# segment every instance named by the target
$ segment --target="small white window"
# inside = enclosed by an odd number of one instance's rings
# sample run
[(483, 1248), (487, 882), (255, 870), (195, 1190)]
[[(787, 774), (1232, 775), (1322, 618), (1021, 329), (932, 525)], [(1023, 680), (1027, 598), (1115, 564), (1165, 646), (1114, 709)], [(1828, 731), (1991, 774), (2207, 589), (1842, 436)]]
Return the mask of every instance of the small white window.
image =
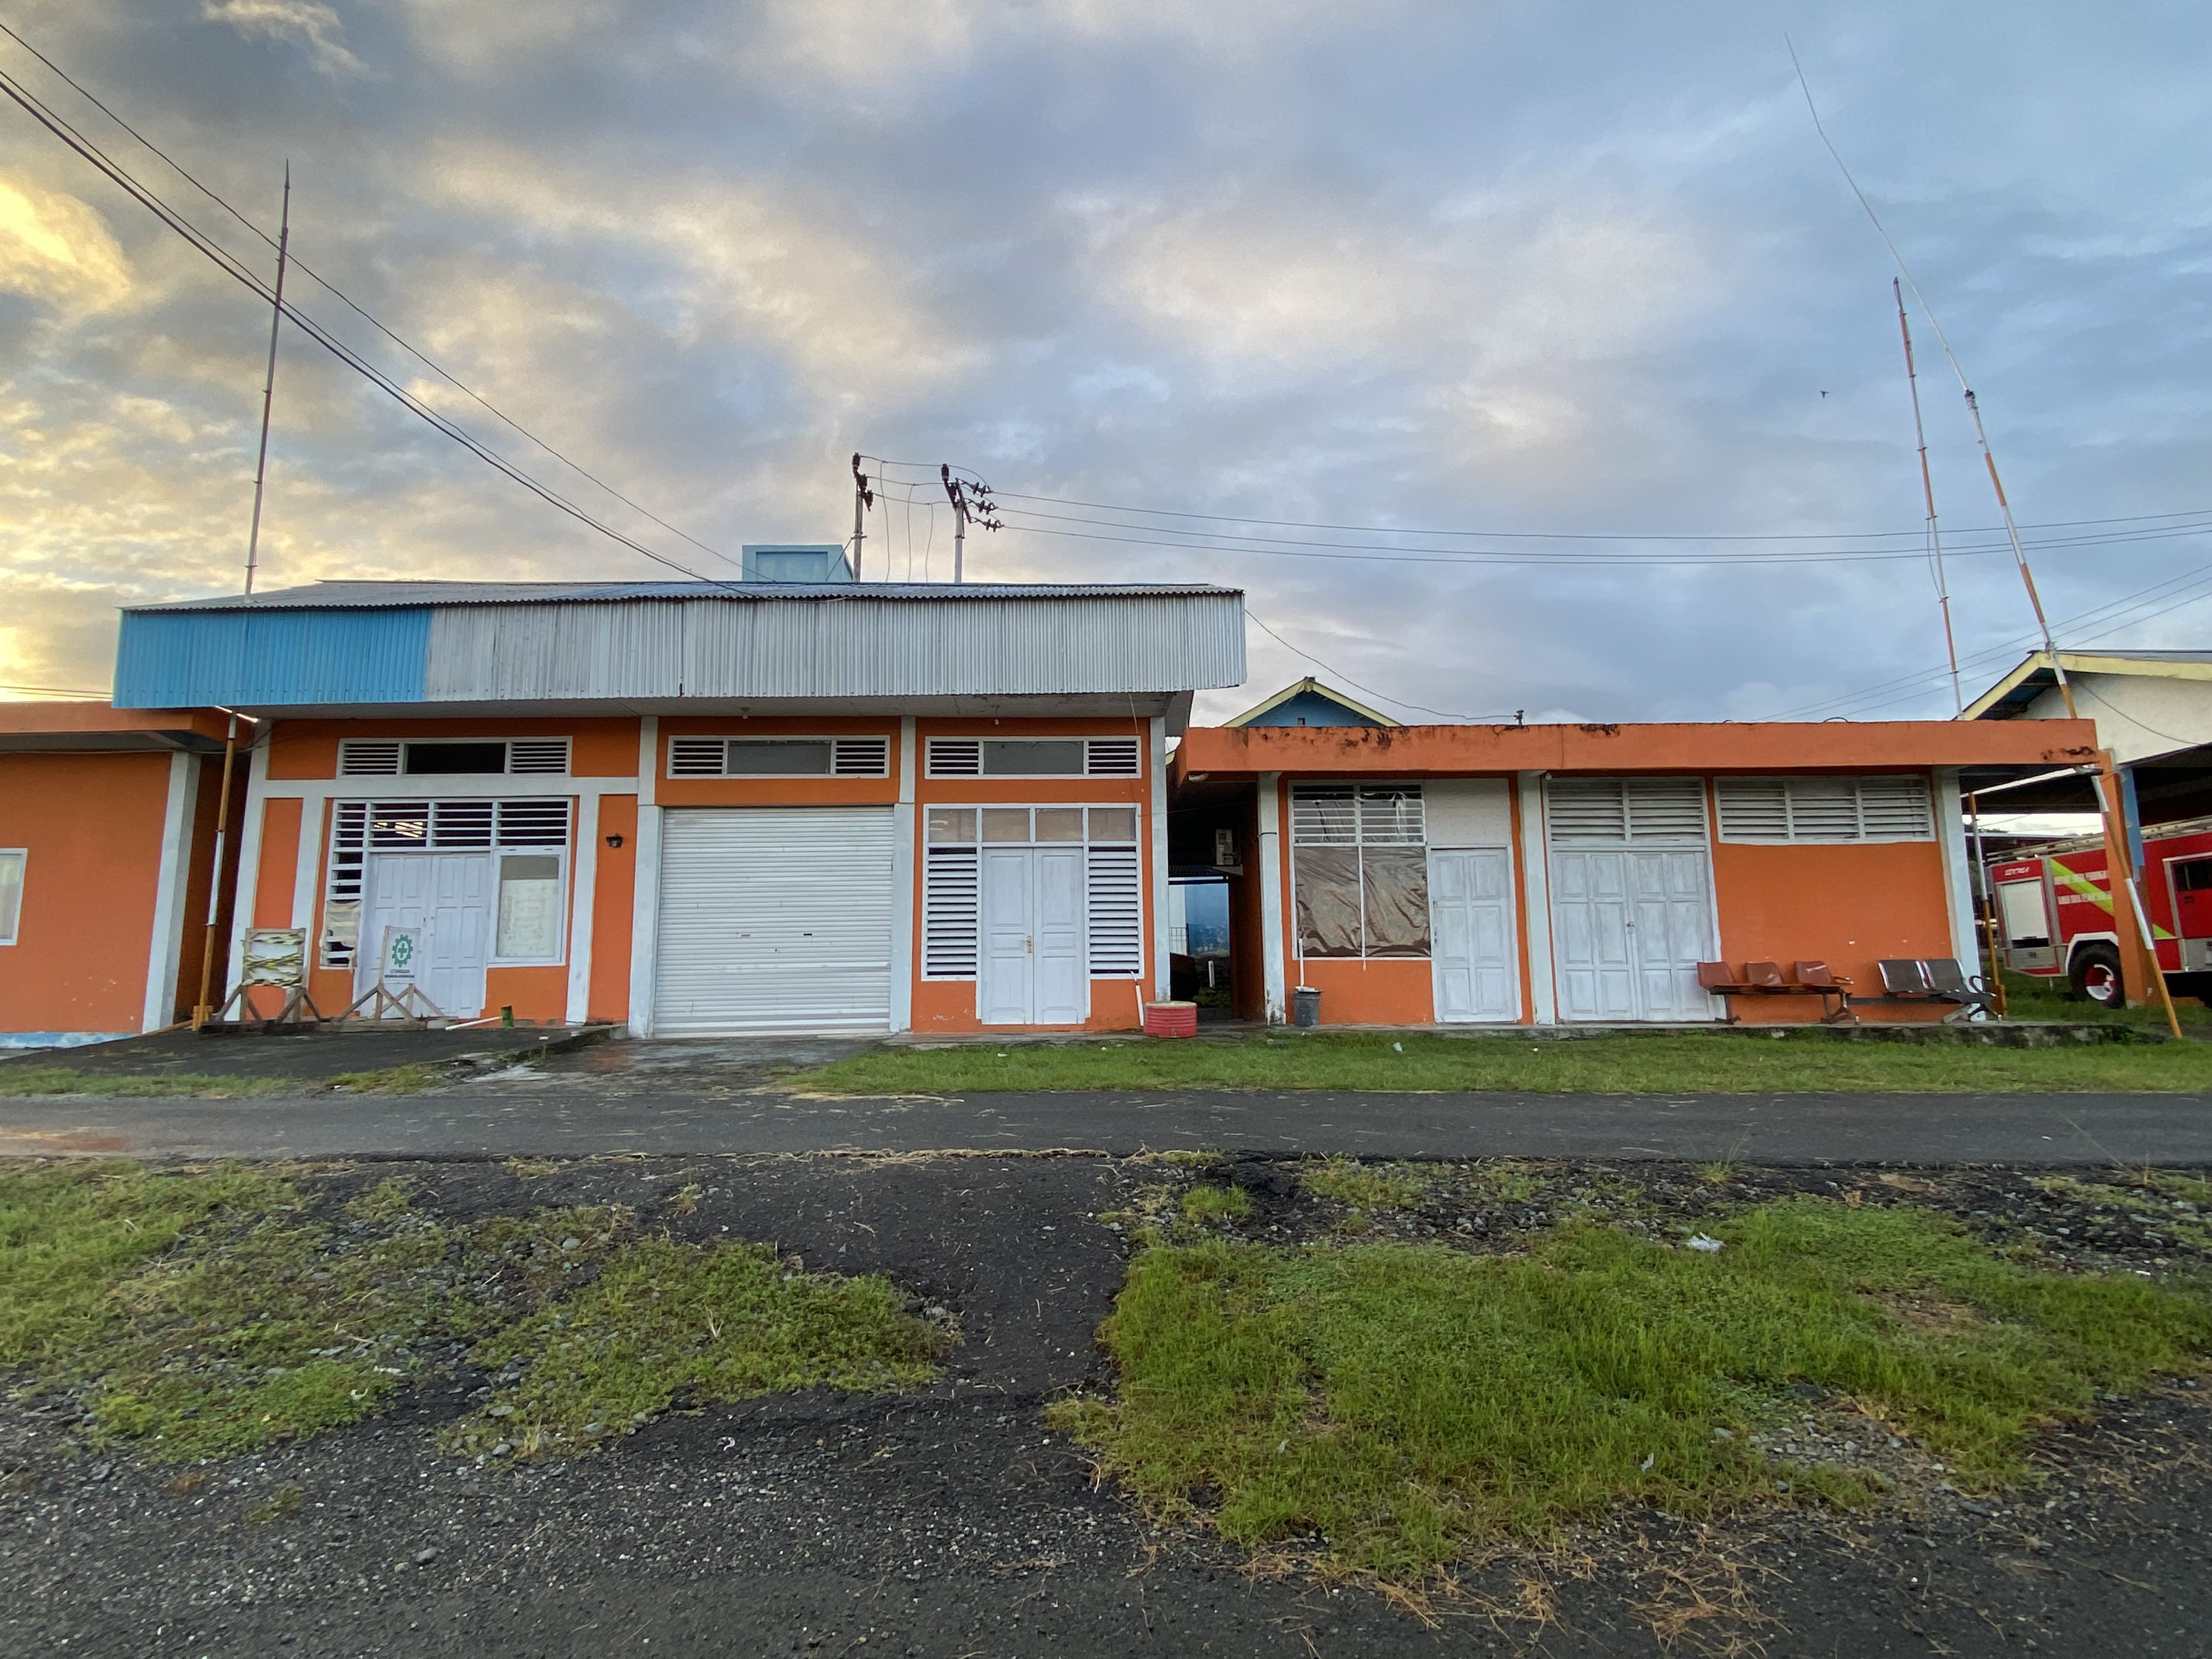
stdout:
[(932, 738), (927, 744), (927, 773), (930, 777), (1141, 777), (1144, 750), (1141, 739), (1132, 737), (1105, 738)]
[(559, 957), (562, 911), (562, 860), (558, 853), (501, 854), (500, 861), (495, 956), (501, 961), (549, 961)]
[(890, 747), (888, 737), (854, 738), (799, 737), (757, 738), (672, 737), (668, 754), (668, 775), (672, 777), (881, 777), (888, 775)]
[(26, 849), (0, 849), (0, 945), (10, 945), (17, 943), (27, 854)]

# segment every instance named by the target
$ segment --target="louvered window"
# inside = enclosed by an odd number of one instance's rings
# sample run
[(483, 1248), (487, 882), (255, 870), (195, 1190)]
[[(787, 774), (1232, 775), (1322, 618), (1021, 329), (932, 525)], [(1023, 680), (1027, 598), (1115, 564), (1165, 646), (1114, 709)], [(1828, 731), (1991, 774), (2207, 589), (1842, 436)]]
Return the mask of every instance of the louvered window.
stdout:
[(1143, 775), (1144, 750), (1141, 739), (1133, 737), (1101, 738), (931, 738), (927, 744), (927, 775), (932, 777), (1080, 776), (1136, 778)]
[(670, 740), (667, 773), (672, 777), (881, 777), (888, 775), (890, 744), (887, 737), (836, 738), (778, 737), (739, 738), (678, 737)]
[(344, 776), (398, 775), (400, 769), (401, 744), (396, 739), (368, 739), (351, 738), (340, 740), (338, 774)]
[(572, 803), (566, 799), (479, 800), (342, 801), (333, 804), (331, 848), (319, 958), (323, 968), (350, 968), (358, 944), (367, 856), (373, 853), (490, 851), (495, 848), (564, 848), (570, 840)]
[(566, 775), (570, 770), (570, 740), (566, 738), (513, 738), (507, 745), (507, 772), (512, 775)]
[(1292, 895), (1298, 956), (1304, 957), (1426, 957), (1431, 951), (1424, 799), (1419, 785), (1297, 785), (1291, 793)]
[(1875, 842), (1929, 841), (1935, 838), (1933, 804), (1927, 780), (1918, 775), (1871, 777), (1726, 778), (1717, 782), (1721, 839), (1738, 842), (1826, 844)]
[(570, 738), (561, 737), (491, 740), (406, 741), (384, 738), (345, 738), (340, 742), (338, 772), (340, 776), (565, 775), (570, 771)]
[(1696, 776), (1618, 779), (1554, 779), (1547, 788), (1547, 802), (1549, 841), (1554, 846), (1704, 843), (1707, 832), (1704, 780)]
[(1093, 977), (1140, 977), (1143, 971), (1141, 862), (1137, 847), (1091, 845), (1086, 850), (1086, 899), (1089, 969)]
[(923, 904), (923, 977), (931, 980), (968, 980), (975, 978), (978, 969), (980, 915), (980, 851), (974, 846), (930, 846), (926, 850)]

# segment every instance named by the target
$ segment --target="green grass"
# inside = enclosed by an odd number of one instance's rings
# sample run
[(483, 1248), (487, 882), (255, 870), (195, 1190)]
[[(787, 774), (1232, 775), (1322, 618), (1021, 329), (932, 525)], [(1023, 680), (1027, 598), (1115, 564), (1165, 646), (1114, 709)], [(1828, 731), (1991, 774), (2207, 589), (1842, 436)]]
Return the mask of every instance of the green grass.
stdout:
[(1186, 1220), (1196, 1225), (1214, 1220), (1241, 1218), (1250, 1214), (1252, 1205), (1249, 1194), (1239, 1187), (1202, 1184), (1186, 1188), (1180, 1200), (1180, 1211)]
[(1278, 1036), (1169, 1042), (877, 1048), (801, 1074), (793, 1083), (813, 1091), (860, 1095), (1028, 1091), (1237, 1088), (1601, 1093), (1812, 1091), (2194, 1091), (2212, 1088), (2212, 1045), (2118, 1042), (2021, 1050), (1964, 1044), (1838, 1041), (1821, 1033), (1798, 1037), (1725, 1034), (1547, 1040), (1327, 1032)]
[(698, 1246), (663, 1238), (646, 1240), (629, 1249), (584, 1291), (493, 1335), (473, 1355), (487, 1369), (520, 1361), (527, 1368), (481, 1413), (451, 1429), (447, 1441), (456, 1450), (482, 1454), (505, 1447), (521, 1455), (583, 1451), (665, 1411), (679, 1398), (694, 1406), (819, 1386), (864, 1393), (913, 1385), (930, 1376), (939, 1336), (927, 1322), (902, 1313), (900, 1294), (884, 1279), (800, 1273), (787, 1267), (770, 1247), (738, 1243)]
[(1918, 1439), (1971, 1486), (2021, 1480), (2027, 1443), (2039, 1425), (2088, 1413), (2099, 1389), (2125, 1390), (2156, 1371), (2197, 1368), (2212, 1341), (2212, 1312), (2203, 1300), (2136, 1279), (2060, 1275), (2007, 1263), (1926, 1212), (1802, 1200), (1770, 1204), (1711, 1227), (1728, 1248), (1708, 1256), (1589, 1224), (1561, 1228), (1521, 1256), (1472, 1255), (1430, 1246), (1370, 1245), (1287, 1250), (1215, 1240), (1140, 1254), (1101, 1334), (1121, 1373), (1117, 1399), (1072, 1398), (1054, 1407), (1054, 1420), (1094, 1449), (1104, 1471), (1161, 1515), (1207, 1515), (1228, 1538), (1254, 1547), (1320, 1535), (1327, 1560), (1403, 1582), (1505, 1536), (1540, 1539), (1627, 1502), (1701, 1516), (1759, 1502), (1865, 1503), (1879, 1495), (1879, 1480), (1851, 1468), (1771, 1462), (1747, 1437), (1802, 1407), (1787, 1389), (1800, 1378), (1846, 1396)]
[(1308, 1160), (1299, 1170), (1299, 1182), (1304, 1189), (1325, 1199), (1359, 1209), (1409, 1209), (1419, 1206), (1437, 1182), (1434, 1176), (1411, 1164), (1368, 1165), (1340, 1155), (1325, 1159)]
[(79, 1072), (68, 1067), (12, 1062), (0, 1066), (0, 1097), (66, 1095), (131, 1097), (203, 1097), (217, 1098), (301, 1092), (319, 1086), (292, 1079), (191, 1073), (137, 1076)]
[(927, 1374), (939, 1334), (905, 1314), (885, 1281), (784, 1273), (766, 1248), (734, 1243), (709, 1249), (631, 1236), (631, 1212), (620, 1206), (545, 1209), (456, 1226), (419, 1211), (411, 1179), (388, 1177), (332, 1208), (289, 1181), (231, 1170), (157, 1174), (120, 1162), (0, 1168), (0, 1364), (17, 1369), (33, 1389), (71, 1389), (90, 1405), (92, 1437), (133, 1443), (155, 1462), (222, 1457), (321, 1431), (372, 1414), (409, 1383), (453, 1368), (472, 1345), (530, 1367), (507, 1401), (550, 1449), (587, 1444), (585, 1422), (618, 1427), (662, 1409), (687, 1385), (702, 1401), (820, 1383), (855, 1389), (898, 1386)]

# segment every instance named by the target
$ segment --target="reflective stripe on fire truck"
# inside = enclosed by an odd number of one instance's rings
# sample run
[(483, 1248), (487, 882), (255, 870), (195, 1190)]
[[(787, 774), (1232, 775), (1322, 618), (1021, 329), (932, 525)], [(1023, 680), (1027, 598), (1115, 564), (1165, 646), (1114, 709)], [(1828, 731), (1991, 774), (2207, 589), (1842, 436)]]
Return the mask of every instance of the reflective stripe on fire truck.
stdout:
[[(2064, 890), (2064, 896), (2090, 902), (2109, 915), (2113, 910), (2113, 902), (2108, 890), (2095, 886), (2088, 876), (2069, 869), (2054, 861), (2051, 865), (2055, 883)], [(2175, 934), (2154, 922), (2151, 924), (2154, 939), (2157, 940), (2172, 939)]]

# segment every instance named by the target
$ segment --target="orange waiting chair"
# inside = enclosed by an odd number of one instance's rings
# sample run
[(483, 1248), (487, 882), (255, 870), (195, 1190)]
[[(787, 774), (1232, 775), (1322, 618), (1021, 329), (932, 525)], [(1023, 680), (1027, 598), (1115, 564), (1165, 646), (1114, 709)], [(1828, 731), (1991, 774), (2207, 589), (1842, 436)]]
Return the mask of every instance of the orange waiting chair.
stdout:
[[(1850, 1007), (1850, 979), (1832, 974), (1823, 961), (1799, 961), (1793, 963), (1793, 978), (1785, 980), (1778, 962), (1747, 962), (1740, 975), (1725, 961), (1697, 963), (1699, 988), (1723, 999), (1726, 1023), (1739, 1023), (1734, 999), (1743, 996), (1780, 995), (1817, 995), (1822, 998), (1824, 1023), (1853, 1021)], [(1837, 1005), (1832, 1012), (1826, 1006), (1832, 997)]]

